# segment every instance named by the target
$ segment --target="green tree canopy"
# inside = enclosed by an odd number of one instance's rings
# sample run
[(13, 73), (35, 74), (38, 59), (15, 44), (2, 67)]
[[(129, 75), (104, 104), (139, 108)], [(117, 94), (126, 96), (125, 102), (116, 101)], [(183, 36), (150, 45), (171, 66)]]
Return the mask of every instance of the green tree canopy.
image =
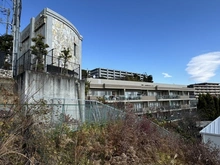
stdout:
[(203, 94), (199, 95), (197, 106), (198, 112), (201, 119), (202, 120), (213, 120), (215, 119), (220, 115), (219, 110), (219, 98), (218, 98), (215, 96), (213, 96), (208, 93), (209, 94)]
[(82, 78), (84, 79), (88, 78), (89, 74), (88, 76), (88, 71), (84, 69), (82, 69)]
[(67, 62), (71, 59), (72, 55), (70, 53), (70, 49), (68, 48), (66, 49), (65, 47), (61, 52), (60, 56), (59, 57), (59, 58), (64, 60), (64, 73), (66, 73), (67, 69), (66, 71), (67, 66)]
[(8, 34), (0, 36), (0, 51), (4, 53), (5, 55), (4, 61), (5, 60), (3, 68), (5, 69), (9, 69), (11, 66), (12, 59), (13, 43), (13, 36), (11, 35), (6, 35)]
[(11, 35), (4, 35), (0, 36), (0, 50), (6, 53), (9, 53), (11, 55), (12, 54), (13, 46), (13, 36)]
[(35, 70), (42, 71), (44, 70), (44, 66), (43, 57), (47, 55), (48, 52), (47, 49), (49, 46), (49, 45), (44, 43), (44, 41), (45, 37), (39, 34), (39, 35), (36, 36), (38, 37), (32, 38), (32, 41), (36, 44), (30, 47), (31, 49), (31, 53), (35, 55), (35, 59), (34, 57), (35, 63), (36, 65)]

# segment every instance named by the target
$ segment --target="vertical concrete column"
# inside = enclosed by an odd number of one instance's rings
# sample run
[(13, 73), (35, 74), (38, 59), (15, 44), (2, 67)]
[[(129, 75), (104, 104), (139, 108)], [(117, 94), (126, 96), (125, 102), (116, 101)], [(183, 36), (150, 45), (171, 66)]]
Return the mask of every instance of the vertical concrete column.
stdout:
[(35, 17), (31, 18), (30, 23), (30, 36), (29, 45), (32, 46), (33, 45), (32, 38), (35, 37), (34, 27), (35, 25), (35, 18), (33, 18)]
[(78, 92), (78, 100), (79, 98), (78, 102), (80, 117), (83, 123), (85, 120), (85, 80), (81, 80), (81, 81), (76, 83), (77, 88)]
[[(45, 26), (44, 24), (45, 28), (45, 43), (49, 45), (49, 48), (47, 48), (48, 52), (52, 53), (53, 50), (51, 50), (55, 48), (51, 46), (53, 46), (52, 43), (53, 34), (51, 28), (52, 30), (53, 26), (52, 17), (45, 16), (47, 15), (45, 13), (44, 16), (45, 14), (44, 18), (46, 21)], [(47, 56), (45, 62), (46, 60), (45, 67), (45, 71), (47, 71), (47, 64), (51, 64), (52, 62), (52, 58)]]

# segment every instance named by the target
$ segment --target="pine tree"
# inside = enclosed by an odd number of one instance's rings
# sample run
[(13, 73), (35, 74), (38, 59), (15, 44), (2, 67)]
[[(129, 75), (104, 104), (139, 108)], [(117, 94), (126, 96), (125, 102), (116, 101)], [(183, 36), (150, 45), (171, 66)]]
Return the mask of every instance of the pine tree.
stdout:
[(68, 48), (66, 49), (65, 47), (61, 52), (60, 56), (59, 57), (59, 58), (64, 60), (64, 73), (66, 73), (67, 69), (66, 71), (67, 66), (67, 62), (69, 61), (72, 56), (71, 54), (70, 56), (70, 49)]
[(38, 37), (32, 38), (32, 41), (36, 44), (30, 47), (31, 48), (31, 52), (34, 56), (35, 54), (34, 62), (35, 60), (35, 70), (40, 71), (44, 71), (44, 63), (43, 59), (47, 57), (46, 56), (48, 52), (47, 51), (47, 47), (48, 49), (49, 45), (44, 43), (44, 41), (45, 37), (39, 34), (39, 35), (36, 36)]

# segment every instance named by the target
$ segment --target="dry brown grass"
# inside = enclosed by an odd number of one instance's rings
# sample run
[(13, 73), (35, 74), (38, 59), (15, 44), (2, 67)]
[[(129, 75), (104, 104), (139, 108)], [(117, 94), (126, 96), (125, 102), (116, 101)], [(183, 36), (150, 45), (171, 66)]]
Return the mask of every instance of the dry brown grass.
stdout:
[(204, 165), (202, 164), (216, 165), (220, 164), (218, 156), (219, 152), (215, 149), (211, 150), (205, 146), (198, 142), (187, 141), (179, 136), (174, 136), (176, 134), (164, 132), (164, 130), (159, 128), (146, 119), (139, 119), (134, 115), (130, 114), (126, 116), (125, 120), (112, 122), (100, 125), (98, 124), (86, 124), (82, 126), (80, 130), (73, 132), (64, 124), (58, 125), (54, 128), (48, 129), (44, 129), (44, 125), (37, 121), (31, 116), (23, 115), (20, 107), (8, 118), (0, 118), (0, 164), (8, 165), (13, 164), (38, 164), (42, 165), (55, 164), (64, 164), (85, 165), (83, 164), (94, 165), (179, 165), (193, 164)]

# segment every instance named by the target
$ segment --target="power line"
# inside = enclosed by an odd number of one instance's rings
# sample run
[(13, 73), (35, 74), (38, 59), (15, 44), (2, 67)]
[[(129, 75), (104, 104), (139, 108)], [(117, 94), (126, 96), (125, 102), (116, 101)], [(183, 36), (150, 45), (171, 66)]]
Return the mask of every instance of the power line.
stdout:
[(8, 4), (8, 7), (9, 5), (10, 9), (13, 9), (12, 3), (12, 0), (10, 0), (11, 2), (10, 4), (7, 0), (4, 1)]
[[(0, 11), (3, 17), (1, 18), (0, 19), (0, 23), (2, 24), (6, 24), (6, 34), (8, 34), (8, 31), (10, 23), (10, 17), (11, 9), (4, 6), (7, 6), (4, 4), (6, 3), (2, 4), (2, 6), (0, 6)], [(4, 0), (5, 3), (7, 1), (5, 0)], [(3, 0), (1, 1), (3, 2)], [(4, 17), (5, 16), (7, 17)]]

